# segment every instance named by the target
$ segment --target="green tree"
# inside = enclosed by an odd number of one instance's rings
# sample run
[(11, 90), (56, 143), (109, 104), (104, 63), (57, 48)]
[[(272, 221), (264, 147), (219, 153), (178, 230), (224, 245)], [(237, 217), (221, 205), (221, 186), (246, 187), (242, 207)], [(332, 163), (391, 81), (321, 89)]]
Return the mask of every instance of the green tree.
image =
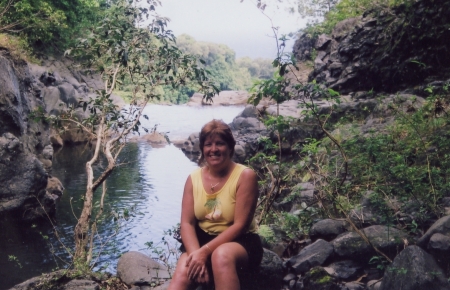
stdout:
[(64, 0), (0, 0), (0, 11), (2, 11), (0, 15), (0, 29), (9, 33), (19, 34), (28, 39), (31, 44), (46, 47), (50, 46), (64, 48), (71, 44), (71, 40), (77, 37), (92, 25), (101, 15), (107, 7), (107, 0), (74, 0), (70, 1)]
[[(170, 30), (166, 29), (167, 19), (157, 16), (154, 12), (159, 0), (149, 0), (147, 8), (133, 5), (133, 1), (119, 0), (106, 11), (105, 16), (85, 38), (77, 40), (75, 47), (67, 52), (85, 61), (86, 65), (102, 75), (104, 80), (104, 89), (97, 91), (97, 97), (88, 101), (80, 102), (79, 109), (90, 112), (89, 118), (80, 118), (75, 108), (71, 107), (58, 117), (52, 116), (41, 116), (56, 125), (69, 122), (92, 136), (96, 143), (92, 159), (86, 163), (87, 177), (87, 184), (83, 208), (74, 232), (75, 248), (73, 255), (76, 267), (81, 270), (88, 270), (92, 259), (93, 243), (97, 219), (102, 213), (105, 188), (102, 192), (99, 212), (97, 218), (93, 217), (93, 196), (118, 164), (117, 158), (127, 142), (127, 137), (130, 133), (139, 131), (142, 112), (148, 101), (159, 96), (160, 88), (167, 86), (178, 88), (194, 81), (208, 100), (219, 91), (210, 81), (205, 71), (198, 67), (196, 58), (183, 53), (175, 45), (175, 39)], [(111, 95), (121, 81), (128, 78), (132, 87), (132, 99), (130, 105), (123, 109), (118, 108), (112, 103)], [(99, 162), (101, 153), (106, 157), (107, 165), (99, 176), (95, 176), (92, 168), (95, 163)], [(140, 102), (136, 96), (141, 95)]]

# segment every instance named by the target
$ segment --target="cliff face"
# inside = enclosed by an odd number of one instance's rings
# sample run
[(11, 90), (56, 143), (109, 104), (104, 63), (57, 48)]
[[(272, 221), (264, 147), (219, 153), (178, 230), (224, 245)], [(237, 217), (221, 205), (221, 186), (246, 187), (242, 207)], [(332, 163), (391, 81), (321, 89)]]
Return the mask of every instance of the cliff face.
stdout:
[[(88, 100), (95, 97), (94, 90), (102, 89), (103, 83), (99, 75), (92, 74), (88, 71), (80, 70), (70, 59), (47, 57), (42, 60), (40, 65), (14, 60), (10, 57), (7, 50), (0, 50), (0, 185), (0, 214), (11, 213), (23, 220), (32, 220), (54, 212), (56, 202), (64, 190), (63, 186), (57, 178), (51, 176), (51, 172), (53, 153), (53, 146), (62, 146), (66, 143), (83, 143), (88, 141), (90, 136), (67, 124), (67, 129), (61, 133), (54, 130), (46, 123), (40, 120), (36, 122), (30, 119), (34, 110), (41, 108), (51, 115), (59, 115), (64, 108), (71, 106), (77, 106), (80, 100)], [(121, 108), (125, 104), (119, 97), (113, 96), (114, 103)], [(80, 118), (86, 117), (88, 113), (79, 108), (76, 112)]]
[[(48, 125), (34, 122), (29, 119), (30, 112), (37, 106), (43, 106), (43, 102), (33, 84), (33, 79), (29, 72), (27, 64), (23, 62), (16, 62), (5, 56), (5, 50), (0, 57), (0, 160), (0, 214), (11, 213), (18, 215), (21, 219), (30, 220), (43, 215), (45, 210), (51, 213), (54, 209), (54, 204), (58, 197), (46, 192), (48, 174), (44, 166), (45, 161), (43, 155), (47, 156), (47, 161), (52, 158), (47, 154), (51, 148), (49, 140), (50, 131)], [(38, 156), (42, 157), (44, 163), (39, 160)]]
[[(312, 40), (306, 35), (301, 36), (295, 46), (295, 53), (299, 59), (305, 59), (315, 54), (314, 69), (308, 80), (315, 80), (343, 93), (373, 90), (378, 91), (393, 92), (442, 78), (449, 74), (450, 58), (448, 51), (448, 41), (450, 37), (450, 1), (441, 0), (412, 2), (409, 6), (403, 5), (391, 10), (379, 9), (366, 12), (362, 17), (344, 20), (335, 27), (331, 35), (321, 35), (316, 40)], [(315, 50), (313, 54), (312, 45)]]

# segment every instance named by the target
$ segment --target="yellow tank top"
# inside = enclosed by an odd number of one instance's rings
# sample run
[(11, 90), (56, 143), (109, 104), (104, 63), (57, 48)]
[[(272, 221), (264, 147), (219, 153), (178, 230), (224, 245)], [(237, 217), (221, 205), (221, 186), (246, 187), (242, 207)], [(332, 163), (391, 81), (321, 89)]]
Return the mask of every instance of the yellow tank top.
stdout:
[[(237, 183), (241, 174), (247, 167), (241, 164), (237, 164), (223, 187), (217, 192), (213, 194), (208, 194), (204, 189), (201, 173), (203, 168), (199, 168), (190, 174), (193, 185), (194, 209), (195, 215), (200, 228), (209, 234), (216, 235), (226, 230), (229, 226), (233, 224), (235, 208)], [(256, 233), (256, 225), (254, 220), (253, 220), (247, 232), (251, 232)]]

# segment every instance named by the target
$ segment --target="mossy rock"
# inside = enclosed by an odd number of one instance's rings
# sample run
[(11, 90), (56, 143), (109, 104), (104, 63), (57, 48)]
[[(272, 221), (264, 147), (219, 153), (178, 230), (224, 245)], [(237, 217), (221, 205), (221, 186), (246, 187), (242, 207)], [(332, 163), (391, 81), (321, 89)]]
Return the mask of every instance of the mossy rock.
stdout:
[(338, 290), (341, 288), (335, 283), (336, 279), (329, 274), (323, 267), (318, 266), (313, 268), (308, 272), (306, 273), (304, 281), (304, 290)]

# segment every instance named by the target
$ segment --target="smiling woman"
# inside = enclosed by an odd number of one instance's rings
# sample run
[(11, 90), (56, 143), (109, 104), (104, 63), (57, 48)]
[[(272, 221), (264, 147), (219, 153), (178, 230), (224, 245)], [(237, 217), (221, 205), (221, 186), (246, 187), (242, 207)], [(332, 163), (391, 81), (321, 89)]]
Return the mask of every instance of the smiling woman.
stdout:
[(182, 204), (181, 228), (182, 248), (183, 253), (179, 259), (175, 273), (169, 289), (185, 289), (194, 284), (215, 284), (215, 289), (240, 289), (241, 282), (239, 277), (256, 269), (261, 261), (263, 252), (260, 239), (256, 232), (256, 224), (254, 220), (254, 215), (258, 194), (256, 175), (253, 170), (232, 161), (234, 151), (235, 141), (230, 129), (223, 121), (213, 120), (204, 125), (200, 133), (200, 140), (201, 158), (199, 162), (200, 168), (196, 169), (188, 178), (185, 185)]

